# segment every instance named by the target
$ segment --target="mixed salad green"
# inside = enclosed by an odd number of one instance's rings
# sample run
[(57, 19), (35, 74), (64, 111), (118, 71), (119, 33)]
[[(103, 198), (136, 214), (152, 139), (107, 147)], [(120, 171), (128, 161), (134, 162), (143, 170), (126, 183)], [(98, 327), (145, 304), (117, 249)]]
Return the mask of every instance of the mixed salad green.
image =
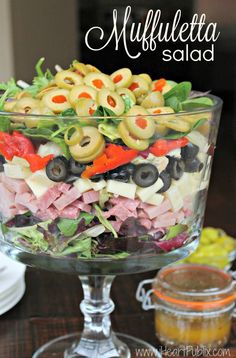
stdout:
[(74, 61), (68, 69), (60, 69), (54, 76), (48, 68), (44, 73), (42, 68), (44, 61), (42, 57), (36, 65), (36, 75), (31, 84), (12, 79), (5, 83), (0, 83), (0, 163), (0, 194), (3, 200), (0, 209), (2, 220), (2, 231), (6, 239), (35, 252), (42, 252), (57, 256), (69, 256), (87, 259), (99, 257), (125, 258), (134, 254), (157, 253), (166, 252), (182, 246), (191, 239), (196, 201), (199, 191), (207, 188), (208, 181), (206, 173), (209, 169), (209, 146), (208, 137), (212, 113), (213, 99), (205, 94), (193, 92), (189, 81), (178, 83), (161, 78), (153, 81), (148, 74), (134, 75), (129, 68), (122, 68), (108, 76), (93, 66)]

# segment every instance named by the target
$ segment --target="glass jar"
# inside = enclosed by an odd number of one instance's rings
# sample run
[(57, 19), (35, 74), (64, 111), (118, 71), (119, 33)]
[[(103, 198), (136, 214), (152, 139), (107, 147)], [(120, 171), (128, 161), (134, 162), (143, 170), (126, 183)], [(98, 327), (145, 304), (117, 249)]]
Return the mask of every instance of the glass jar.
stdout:
[(147, 299), (153, 292), (152, 302), (152, 306), (155, 310), (155, 322), (156, 334), (160, 342), (166, 346), (177, 347), (190, 347), (194, 350), (200, 347), (210, 349), (218, 348), (224, 346), (227, 342), (230, 334), (231, 322), (235, 304), (236, 290), (235, 283), (229, 274), (217, 268), (194, 264), (184, 264), (178, 265), (168, 266), (160, 271), (152, 283), (153, 288), (143, 295), (144, 308), (148, 309), (151, 306)]

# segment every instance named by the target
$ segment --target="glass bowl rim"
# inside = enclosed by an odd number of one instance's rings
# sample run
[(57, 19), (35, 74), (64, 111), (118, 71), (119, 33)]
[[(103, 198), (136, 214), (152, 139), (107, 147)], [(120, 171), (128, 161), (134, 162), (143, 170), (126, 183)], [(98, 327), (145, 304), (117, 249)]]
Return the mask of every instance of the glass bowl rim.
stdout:
[[(38, 118), (46, 120), (54, 119), (73, 120), (78, 120), (79, 118), (86, 119), (90, 118), (95, 119), (109, 119), (114, 117), (108, 116), (91, 116), (87, 115), (79, 116), (64, 116), (56, 115), (34, 114), (27, 114), (16, 112), (10, 112), (0, 111), (0, 116), (9, 117), (16, 117), (20, 118), (24, 117), (29, 118), (33, 118), (37, 119)], [(147, 114), (148, 117), (152, 117), (153, 118), (165, 116), (166, 117), (175, 115), (176, 116), (182, 116), (193, 115), (197, 114), (213, 112), (221, 108), (223, 101), (220, 97), (213, 95), (209, 94), (204, 96), (209, 98), (213, 100), (214, 103), (213, 106), (197, 109), (192, 111), (174, 112), (169, 113)], [(128, 116), (125, 114), (121, 114), (123, 115), (117, 116), (115, 114), (114, 118), (134, 118), (138, 116), (136, 115), (132, 115)]]

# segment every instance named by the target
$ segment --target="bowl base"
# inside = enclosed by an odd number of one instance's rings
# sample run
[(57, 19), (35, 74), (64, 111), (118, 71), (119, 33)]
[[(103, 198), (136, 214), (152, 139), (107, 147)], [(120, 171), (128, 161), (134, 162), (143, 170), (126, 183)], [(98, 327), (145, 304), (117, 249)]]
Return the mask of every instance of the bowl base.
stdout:
[(157, 349), (148, 343), (144, 341), (126, 334), (116, 334), (116, 336), (120, 342), (120, 351), (116, 352), (112, 352), (108, 350), (105, 353), (104, 351), (100, 353), (93, 350), (87, 355), (81, 355), (75, 354), (71, 355), (68, 351), (75, 345), (80, 341), (81, 336), (78, 332), (73, 334), (71, 334), (59, 337), (47, 343), (41, 347), (33, 354), (32, 358), (77, 358), (81, 357), (98, 358), (102, 357), (105, 358), (138, 358), (144, 356), (155, 358), (161, 358), (161, 354), (157, 350)]

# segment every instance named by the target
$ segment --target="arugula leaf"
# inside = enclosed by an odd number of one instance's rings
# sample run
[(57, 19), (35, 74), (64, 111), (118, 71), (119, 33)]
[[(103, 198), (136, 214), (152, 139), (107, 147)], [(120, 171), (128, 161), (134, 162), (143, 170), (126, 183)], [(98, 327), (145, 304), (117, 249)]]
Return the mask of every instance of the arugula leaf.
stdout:
[(40, 58), (36, 64), (35, 67), (36, 72), (37, 76), (33, 78), (32, 85), (26, 88), (25, 90), (31, 94), (33, 96), (34, 96), (42, 89), (48, 86), (54, 77), (49, 69), (47, 69), (45, 73), (43, 72), (42, 67), (41, 69), (43, 63), (45, 60), (45, 58)]
[(175, 96), (168, 98), (165, 102), (165, 106), (171, 107), (175, 112), (179, 112), (182, 108), (181, 103), (176, 96)]
[(203, 118), (199, 120), (191, 127), (193, 128), (187, 132), (177, 132), (169, 134), (163, 137), (165, 139), (176, 139), (181, 138), (186, 136), (194, 130), (195, 130), (200, 126), (208, 120), (204, 118)]
[[(39, 138), (46, 139), (55, 143), (60, 147), (63, 153), (68, 160), (70, 157), (70, 155), (68, 147), (64, 141), (64, 137), (56, 136), (55, 137), (55, 132), (51, 129), (47, 128), (43, 128), (37, 127), (39, 128), (33, 128), (19, 129), (22, 133), (29, 137), (35, 138)], [(45, 124), (48, 125), (49, 125), (49, 123)]]
[(130, 107), (131, 109), (135, 103), (129, 96), (125, 94), (125, 95), (122, 96), (122, 98), (125, 104), (125, 111), (124, 111), (125, 113), (129, 111)]
[(12, 77), (8, 82), (4, 83), (0, 83), (0, 90), (6, 91), (1, 95), (0, 100), (0, 111), (4, 109), (4, 104), (6, 100), (7, 99), (13, 97), (22, 90), (17, 86), (17, 85), (14, 79)]
[(191, 91), (191, 83), (189, 82), (182, 82), (178, 84), (177, 84), (173, 87), (166, 93), (164, 95), (165, 102), (165, 106), (168, 106), (172, 108), (175, 112), (179, 112), (182, 108), (182, 102), (188, 99), (189, 96)]
[(184, 81), (186, 82), (182, 82), (176, 85), (166, 93), (164, 95), (164, 99), (166, 100), (172, 97), (175, 97), (181, 102), (185, 101), (188, 98), (191, 91), (191, 88), (192, 86), (190, 82)]
[(90, 237), (88, 237), (86, 238), (81, 240), (77, 240), (73, 242), (74, 243), (67, 247), (62, 251), (57, 253), (54, 253), (54, 255), (59, 257), (69, 255), (74, 253), (78, 253), (79, 254), (85, 258), (91, 258), (91, 251), (92, 241)]
[(104, 188), (100, 190), (99, 193), (99, 206), (102, 208), (104, 208), (105, 204), (109, 199), (111, 195), (107, 192), (106, 188)]
[(185, 110), (197, 109), (203, 107), (203, 108), (208, 107), (214, 106), (213, 105), (213, 100), (208, 97), (199, 97), (195, 98), (191, 98), (183, 102), (182, 103), (182, 109)]
[(111, 110), (107, 108), (100, 105), (101, 106), (98, 106), (96, 110), (93, 114), (94, 117), (105, 117), (107, 116), (112, 117), (116, 117), (115, 113)]
[(61, 116), (63, 117), (64, 115), (64, 117), (69, 116), (75, 116), (77, 115), (74, 109), (72, 108), (68, 108), (70, 109), (67, 109), (61, 112), (60, 115)]
[(169, 240), (186, 231), (188, 227), (187, 225), (180, 224), (176, 224), (178, 225), (175, 225), (171, 227), (170, 228), (167, 233), (164, 239), (167, 240)]
[(96, 257), (100, 258), (98, 257), (104, 258), (102, 257), (106, 258), (105, 257), (109, 258), (122, 259), (126, 258), (131, 255), (127, 252), (117, 252), (119, 253), (109, 254), (95, 254), (95, 258)]
[(103, 213), (99, 206), (96, 204), (95, 203), (94, 207), (96, 211), (96, 215), (101, 224), (110, 231), (111, 231), (115, 238), (119, 238), (118, 237), (117, 233), (112, 225), (103, 215)]
[[(44, 237), (44, 234), (38, 230), (38, 226), (36, 225), (32, 225), (34, 226), (20, 227), (12, 227), (10, 230), (17, 233), (18, 234), (26, 240), (30, 245), (32, 249), (33, 250), (37, 251), (37, 250), (45, 252), (48, 250), (49, 245), (47, 241)], [(15, 237), (15, 240), (19, 243), (19, 239)]]
[(101, 123), (98, 125), (98, 129), (100, 133), (112, 140), (112, 141), (120, 138), (120, 135), (118, 131), (116, 126), (113, 125), (115, 124)]
[(11, 123), (9, 118), (4, 116), (0, 116), (0, 131), (4, 132), (8, 132), (10, 131)]
[(57, 225), (62, 234), (67, 237), (73, 236), (77, 230), (80, 222), (83, 218), (85, 221), (85, 225), (89, 225), (92, 220), (94, 219), (94, 215), (84, 212), (83, 212), (79, 215), (81, 216), (77, 219), (73, 219), (61, 218), (58, 223)]

